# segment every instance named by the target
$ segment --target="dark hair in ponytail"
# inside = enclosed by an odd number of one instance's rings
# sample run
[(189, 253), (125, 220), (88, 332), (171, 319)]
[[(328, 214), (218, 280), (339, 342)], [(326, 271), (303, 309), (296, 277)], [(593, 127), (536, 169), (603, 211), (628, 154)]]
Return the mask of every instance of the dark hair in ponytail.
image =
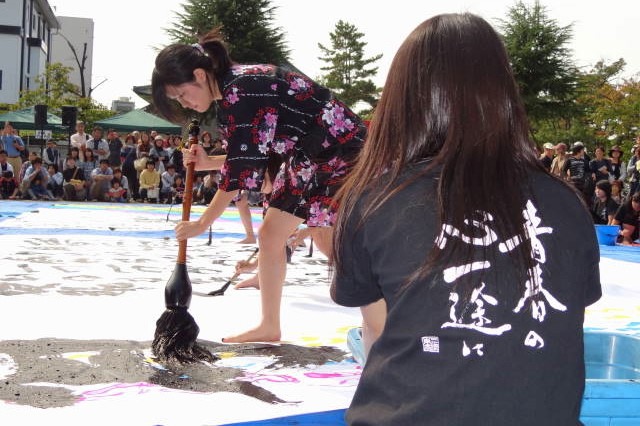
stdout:
[(153, 104), (161, 115), (172, 121), (178, 122), (185, 120), (185, 113), (177, 103), (166, 97), (165, 86), (169, 85), (174, 86), (194, 81), (194, 70), (201, 68), (219, 84), (233, 63), (230, 57), (221, 32), (221, 27), (216, 27), (200, 38), (199, 43), (191, 44), (176, 43), (166, 47), (157, 55), (151, 80)]

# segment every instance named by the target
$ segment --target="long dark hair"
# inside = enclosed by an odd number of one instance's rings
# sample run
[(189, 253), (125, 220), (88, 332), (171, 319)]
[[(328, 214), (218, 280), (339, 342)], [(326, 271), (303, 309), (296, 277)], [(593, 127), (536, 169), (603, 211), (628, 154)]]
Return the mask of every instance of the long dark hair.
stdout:
[[(525, 275), (534, 273), (531, 249), (523, 223), (524, 189), (530, 169), (544, 170), (537, 158), (535, 146), (529, 137), (528, 123), (504, 46), (498, 34), (484, 19), (469, 13), (438, 15), (420, 24), (405, 40), (394, 57), (382, 94), (370, 126), (367, 140), (356, 164), (337, 196), (340, 206), (334, 239), (333, 261), (336, 268), (341, 268), (341, 246), (350, 242), (343, 241), (345, 223), (357, 204), (363, 202), (363, 216), (360, 225), (388, 199), (409, 183), (398, 184), (397, 179), (407, 166), (429, 158), (421, 173), (439, 169), (439, 180), (436, 197), (439, 213), (438, 231), (444, 222), (461, 230), (467, 228), (464, 221), (477, 216), (478, 211), (490, 213), (494, 217), (493, 228), (502, 236), (519, 236), (523, 242), (510, 253), (519, 272)], [(471, 260), (473, 248), (458, 238), (451, 238), (442, 250), (431, 247), (420, 270), (408, 278), (408, 283), (425, 276), (439, 260), (450, 259)], [(463, 284), (463, 292), (469, 294), (475, 285), (470, 282)]]
[(186, 120), (185, 113), (177, 103), (167, 98), (164, 87), (168, 85), (174, 86), (194, 81), (194, 70), (200, 68), (206, 71), (208, 78), (212, 78), (217, 84), (221, 84), (223, 78), (233, 63), (230, 57), (221, 32), (221, 27), (216, 27), (201, 37), (195, 45), (177, 43), (167, 46), (157, 55), (151, 80), (153, 103), (160, 114), (171, 121), (178, 122)]

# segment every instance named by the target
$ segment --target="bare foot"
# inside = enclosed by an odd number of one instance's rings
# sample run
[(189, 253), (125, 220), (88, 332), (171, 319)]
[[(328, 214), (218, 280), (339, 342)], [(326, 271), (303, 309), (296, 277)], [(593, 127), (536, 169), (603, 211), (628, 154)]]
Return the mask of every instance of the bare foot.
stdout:
[(245, 237), (244, 239), (237, 242), (239, 244), (255, 244), (256, 242), (256, 238), (254, 237)]
[(258, 264), (258, 261), (251, 261), (241, 260), (236, 263), (235, 269), (236, 273), (242, 274), (243, 273), (249, 273), (253, 271), (257, 268)]
[(234, 289), (250, 288), (254, 288), (259, 289), (259, 279), (257, 274), (256, 274), (251, 277), (244, 280), (234, 285)]
[(224, 337), (221, 342), (228, 343), (260, 342), (275, 342), (280, 341), (281, 337), (281, 333), (279, 329), (272, 330), (268, 327), (264, 326), (259, 326), (255, 328), (243, 333), (234, 336)]

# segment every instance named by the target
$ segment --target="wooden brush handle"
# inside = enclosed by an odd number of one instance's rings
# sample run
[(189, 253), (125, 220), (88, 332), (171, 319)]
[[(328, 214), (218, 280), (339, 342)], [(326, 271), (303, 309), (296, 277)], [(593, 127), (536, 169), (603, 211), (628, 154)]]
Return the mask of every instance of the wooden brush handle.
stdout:
[[(193, 188), (195, 165), (194, 163), (189, 163), (186, 168), (185, 185), (182, 207), (182, 221), (189, 221), (193, 196)], [(193, 120), (189, 128), (189, 136), (188, 147), (190, 147), (194, 144), (198, 144), (199, 127), (197, 121)], [(187, 239), (179, 242), (179, 245), (177, 263), (186, 264)]]

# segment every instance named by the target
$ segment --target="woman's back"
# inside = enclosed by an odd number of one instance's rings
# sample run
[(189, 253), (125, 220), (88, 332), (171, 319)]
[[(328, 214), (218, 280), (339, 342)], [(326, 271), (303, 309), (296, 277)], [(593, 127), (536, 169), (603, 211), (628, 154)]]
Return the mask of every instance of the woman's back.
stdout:
[[(341, 282), (336, 282), (337, 298), (345, 305), (360, 306), (383, 295), (389, 311), (384, 331), (372, 348), (347, 417), (348, 423), (355, 425), (577, 425), (584, 384), (583, 338), (582, 329), (584, 307), (600, 297), (599, 250), (590, 216), (573, 191), (560, 182), (536, 170), (529, 178), (532, 191), (522, 209), (533, 250), (540, 294), (531, 298), (531, 284), (519, 281), (510, 250), (518, 242), (492, 228), (491, 217), (480, 213), (473, 226), (459, 230), (443, 224), (443, 245), (454, 239), (461, 239), (474, 246), (473, 262), (466, 264), (459, 259), (450, 258), (427, 276), (402, 289), (407, 277), (420, 266), (437, 235), (437, 207), (431, 196), (437, 188), (435, 171), (421, 177), (390, 199), (353, 235), (347, 235), (341, 261), (352, 269), (340, 278), (359, 285), (358, 293), (340, 294)], [(475, 291), (467, 298), (457, 289), (456, 283), (463, 275), (475, 282)], [(348, 222), (358, 223), (360, 212), (358, 207)], [(415, 166), (401, 179), (415, 174), (421, 166)]]

